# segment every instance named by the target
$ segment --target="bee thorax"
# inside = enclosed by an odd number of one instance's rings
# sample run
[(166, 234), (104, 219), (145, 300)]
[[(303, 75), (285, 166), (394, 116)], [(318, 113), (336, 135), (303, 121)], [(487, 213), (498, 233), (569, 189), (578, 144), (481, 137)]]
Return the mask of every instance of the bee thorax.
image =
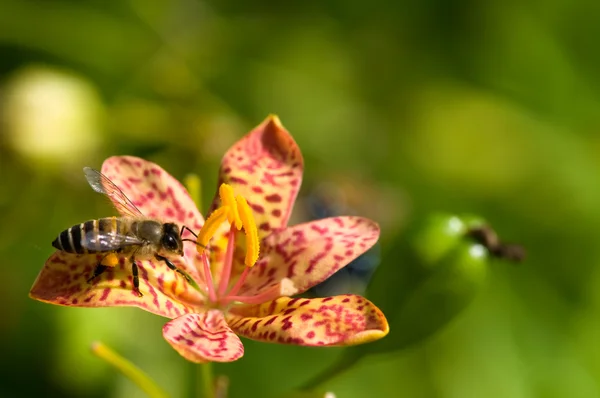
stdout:
[(150, 243), (155, 244), (160, 243), (163, 233), (162, 224), (156, 221), (152, 220), (136, 221), (132, 226), (132, 230), (135, 231), (135, 235), (141, 239)]

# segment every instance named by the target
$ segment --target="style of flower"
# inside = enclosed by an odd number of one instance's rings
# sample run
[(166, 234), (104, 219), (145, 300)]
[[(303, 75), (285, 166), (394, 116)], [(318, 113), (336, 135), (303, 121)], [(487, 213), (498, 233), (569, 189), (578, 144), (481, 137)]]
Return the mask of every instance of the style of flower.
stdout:
[[(174, 265), (189, 275), (191, 283), (161, 262), (150, 260), (139, 261), (141, 298), (133, 292), (130, 266), (125, 258), (90, 283), (86, 281), (101, 257), (93, 255), (78, 256), (57, 251), (46, 262), (30, 292), (32, 298), (53, 304), (84, 307), (133, 306), (173, 319), (163, 327), (163, 336), (183, 357), (194, 362), (229, 362), (243, 356), (243, 345), (237, 335), (260, 341), (315, 346), (338, 346), (364, 343), (384, 337), (389, 331), (383, 312), (362, 296), (348, 295), (311, 299), (290, 296), (302, 293), (324, 280), (373, 246), (379, 237), (379, 228), (373, 221), (359, 217), (335, 217), (293, 226), (287, 224), (302, 179), (303, 161), (299, 148), (276, 116), (271, 116), (231, 147), (222, 160), (219, 185), (206, 224), (185, 188), (174, 178), (154, 163), (130, 156), (111, 157), (103, 163), (102, 172), (118, 186), (146, 216), (186, 226), (199, 233), (197, 244), (186, 242), (183, 257), (170, 257)], [(187, 231), (182, 236), (187, 239), (197, 239)]]

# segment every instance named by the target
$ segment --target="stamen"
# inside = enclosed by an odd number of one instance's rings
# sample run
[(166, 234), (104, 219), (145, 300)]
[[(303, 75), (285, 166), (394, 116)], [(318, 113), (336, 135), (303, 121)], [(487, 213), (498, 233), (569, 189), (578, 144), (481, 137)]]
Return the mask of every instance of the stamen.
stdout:
[[(219, 188), (219, 193), (222, 205), (214, 211), (210, 215), (199, 232), (197, 240), (198, 250), (202, 258), (209, 300), (214, 303), (220, 302), (222, 304), (237, 300), (237, 294), (243, 285), (248, 275), (249, 270), (258, 260), (260, 248), (259, 246), (258, 231), (252, 211), (245, 198), (240, 195), (234, 197), (233, 188), (224, 182)], [(215, 287), (208, 258), (205, 254), (206, 247), (217, 231), (226, 220), (230, 223), (230, 230), (226, 237), (228, 241), (218, 287)], [(246, 254), (244, 262), (246, 266), (227, 296), (225, 295), (230, 282), (233, 265), (233, 258), (235, 247), (235, 233), (243, 228), (245, 235)], [(278, 297), (282, 294), (281, 287), (277, 287), (257, 296), (260, 301), (266, 296)], [(254, 302), (255, 298), (241, 297), (241, 302)], [(224, 297), (220, 301), (218, 297)]]
[(219, 297), (224, 295), (228, 286), (230, 279), (233, 261), (233, 255), (235, 244), (235, 233), (236, 231), (235, 226), (232, 225), (230, 230), (228, 234), (228, 242), (224, 259), (224, 265), (222, 270), (220, 282), (219, 281), (218, 295)]
[(203, 261), (204, 269), (204, 273), (205, 281), (208, 291), (209, 300), (214, 303), (218, 299), (214, 287), (214, 283), (212, 277), (210, 266), (207, 255), (203, 254), (205, 255), (201, 255)]
[(251, 209), (246, 200), (243, 196), (237, 194), (236, 199), (239, 213), (246, 237), (246, 248), (245, 265), (248, 267), (252, 267), (258, 259), (260, 250), (259, 246), (258, 233), (257, 227)]
[(260, 304), (271, 301), (283, 296), (290, 296), (294, 294), (298, 291), (291, 279), (283, 278), (280, 283), (255, 296), (235, 296), (229, 295), (224, 299), (228, 302), (236, 301), (247, 304)]
[(198, 242), (198, 248), (197, 246), (198, 253), (202, 255), (211, 238), (212, 238), (221, 224), (227, 219), (229, 211), (229, 207), (225, 206), (222, 206), (211, 213), (201, 230), (200, 230), (197, 242)]
[(239, 215), (237, 206), (234, 195), (233, 188), (229, 185), (223, 182), (219, 189), (219, 195), (221, 199), (222, 206), (227, 206), (230, 210), (228, 214), (228, 220), (231, 225), (235, 225), (235, 229), (240, 230), (242, 227), (242, 222)]

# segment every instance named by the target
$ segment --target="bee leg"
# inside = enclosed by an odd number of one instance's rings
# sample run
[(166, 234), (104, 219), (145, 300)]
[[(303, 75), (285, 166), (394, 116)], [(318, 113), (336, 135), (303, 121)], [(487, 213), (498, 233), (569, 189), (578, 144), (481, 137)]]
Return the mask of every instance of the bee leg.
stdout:
[(144, 295), (140, 292), (139, 287), (139, 273), (138, 266), (133, 256), (132, 255), (131, 260), (132, 268), (134, 291), (140, 298)]
[[(86, 282), (91, 283), (94, 279), (102, 274), (107, 268), (111, 268), (115, 266), (118, 262), (118, 258), (111, 252), (102, 257), (95, 267), (93, 275)], [(110, 261), (111, 262), (107, 263), (106, 264), (107, 257)], [(114, 256), (114, 258), (109, 258), (109, 256)]]
[(109, 267), (100, 263), (102, 262), (99, 262), (95, 268), (94, 271), (93, 275), (86, 281), (89, 283), (91, 283), (94, 279), (102, 274), (102, 273)]
[(157, 254), (155, 254), (155, 258), (159, 261), (163, 261), (169, 268), (177, 272), (183, 276), (188, 282), (191, 282), (191, 278), (188, 275), (178, 268), (168, 259), (167, 258)]

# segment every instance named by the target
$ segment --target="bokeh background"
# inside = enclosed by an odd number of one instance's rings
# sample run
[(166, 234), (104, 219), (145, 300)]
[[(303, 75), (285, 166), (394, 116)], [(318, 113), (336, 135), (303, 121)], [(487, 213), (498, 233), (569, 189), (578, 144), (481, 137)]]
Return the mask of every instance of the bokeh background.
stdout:
[[(141, 1), (0, 0), (0, 315), (0, 397), (142, 397), (140, 390), (88, 351), (92, 341), (100, 339), (143, 368), (175, 397), (193, 396), (199, 370), (179, 357), (162, 338), (160, 330), (165, 320), (137, 309), (81, 309), (50, 306), (28, 299), (29, 288), (52, 250), (50, 243), (63, 228), (87, 219), (114, 214), (105, 201), (85, 184), (82, 166), (100, 167), (103, 158), (117, 154), (138, 155), (156, 162), (180, 179), (192, 171), (202, 176), (205, 201), (212, 197), (220, 158), (230, 145), (271, 113), (278, 114), (303, 151), (307, 167), (301, 197), (307, 198), (324, 183), (341, 191), (348, 207), (381, 223), (381, 269), (401, 269), (409, 259), (391, 254), (416, 225), (436, 211), (475, 213), (487, 219), (503, 238), (525, 245), (528, 259), (520, 265), (492, 261), (487, 281), (469, 307), (441, 331), (425, 341), (402, 350), (366, 356), (349, 369), (330, 378), (322, 386), (342, 397), (600, 397), (600, 244), (600, 135), (600, 4), (597, 0), (374, 1), (340, 0), (295, 2), (210, 0)], [(216, 367), (215, 372), (229, 376), (231, 397), (278, 397), (308, 381), (333, 363), (342, 350), (278, 346), (245, 341), (246, 355), (236, 363)], [(388, 309), (400, 292), (393, 286), (382, 286), (386, 302)]]

